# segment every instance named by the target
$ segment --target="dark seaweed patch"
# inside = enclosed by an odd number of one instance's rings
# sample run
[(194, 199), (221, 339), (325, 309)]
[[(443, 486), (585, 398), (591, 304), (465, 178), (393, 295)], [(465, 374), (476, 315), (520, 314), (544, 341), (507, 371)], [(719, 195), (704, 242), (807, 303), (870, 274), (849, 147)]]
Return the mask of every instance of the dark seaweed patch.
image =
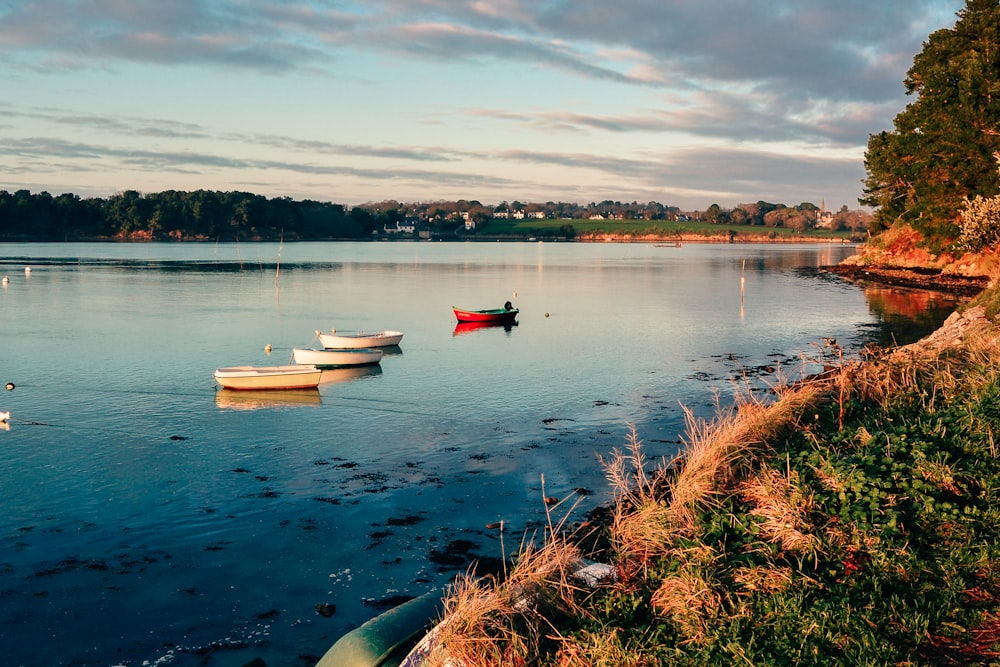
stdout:
[(390, 526), (408, 526), (416, 524), (426, 520), (426, 516), (422, 513), (421, 514), (417, 514), (400, 517), (390, 517), (385, 523)]

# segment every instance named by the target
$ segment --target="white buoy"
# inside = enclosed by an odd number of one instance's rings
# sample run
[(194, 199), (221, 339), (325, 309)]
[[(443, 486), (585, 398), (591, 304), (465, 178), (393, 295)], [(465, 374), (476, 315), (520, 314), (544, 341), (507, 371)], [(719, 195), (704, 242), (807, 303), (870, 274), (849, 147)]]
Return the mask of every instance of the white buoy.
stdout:
[(264, 348), (264, 351), (268, 354), (270, 354), (272, 351), (272, 347), (270, 344), (266, 344)]
[(26, 275), (30, 275), (31, 271), (31, 267), (30, 266), (26, 266), (28, 267), (25, 267), (24, 271)]
[(6, 275), (4, 275), (1, 282), (2, 282), (2, 285), (5, 286), (9, 283), (9, 277)]

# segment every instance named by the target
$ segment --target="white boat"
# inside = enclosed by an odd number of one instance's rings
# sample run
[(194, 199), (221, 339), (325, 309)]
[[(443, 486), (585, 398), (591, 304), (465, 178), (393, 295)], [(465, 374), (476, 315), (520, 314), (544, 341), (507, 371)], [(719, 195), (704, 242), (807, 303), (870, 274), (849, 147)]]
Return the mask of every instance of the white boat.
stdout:
[(227, 389), (246, 390), (255, 390), (298, 389), (318, 387), (322, 374), (322, 370), (313, 365), (296, 364), (292, 365), (256, 367), (252, 366), (240, 366), (220, 368), (215, 371), (214, 376), (218, 384)]
[(381, 361), (383, 354), (382, 350), (370, 348), (344, 349), (330, 349), (292, 348), (292, 358), (295, 364), (306, 364), (321, 367), (354, 366), (361, 366), (377, 364)]
[(324, 348), (336, 349), (374, 348), (398, 345), (404, 336), (400, 331), (386, 330), (375, 333), (366, 333), (362, 332), (352, 333), (338, 333), (336, 329), (331, 329), (331, 333), (323, 333), (317, 329), (316, 334)]

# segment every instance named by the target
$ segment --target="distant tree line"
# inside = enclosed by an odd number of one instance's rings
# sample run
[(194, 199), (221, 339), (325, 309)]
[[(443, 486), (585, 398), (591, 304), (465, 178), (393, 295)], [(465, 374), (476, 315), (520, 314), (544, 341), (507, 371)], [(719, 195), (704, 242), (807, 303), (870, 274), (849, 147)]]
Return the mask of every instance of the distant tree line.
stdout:
[(269, 198), (245, 192), (219, 192), (200, 190), (192, 192), (168, 191), (150, 194), (125, 191), (106, 198), (81, 198), (70, 193), (54, 197), (46, 192), (32, 194), (24, 189), (13, 193), (0, 190), (0, 239), (79, 240), (103, 239), (138, 240), (245, 240), (345, 238), (359, 238), (371, 233), (376, 223), (365, 210), (348, 211), (341, 205), (307, 200), (295, 201), (288, 198)]
[[(70, 241), (95, 240), (219, 240), (226, 241), (363, 239), (395, 230), (405, 223), (431, 236), (444, 236), (466, 231), (466, 219), (478, 223), (500, 218), (592, 219), (666, 221), (698, 220), (711, 223), (790, 227), (800, 230), (816, 225), (820, 209), (807, 202), (794, 207), (760, 202), (724, 209), (714, 204), (705, 211), (686, 211), (656, 203), (605, 201), (583, 205), (560, 202), (533, 203), (507, 202), (494, 206), (471, 200), (406, 203), (390, 200), (349, 207), (339, 204), (309, 200), (295, 201), (287, 197), (271, 198), (244, 192), (195, 191), (189, 192), (170, 190), (146, 195), (129, 189), (106, 198), (81, 198), (72, 194), (53, 195), (19, 190), (13, 193), (0, 189), (0, 240), (47, 240)], [(864, 229), (866, 214), (848, 211), (845, 205), (838, 214), (830, 215), (825, 224), (833, 229)]]
[(849, 210), (845, 204), (836, 212), (822, 209), (809, 202), (804, 202), (796, 206), (790, 206), (759, 201), (751, 204), (741, 204), (731, 209), (724, 209), (715, 204), (711, 206), (696, 219), (714, 224), (744, 225), (789, 228), (796, 232), (802, 232), (819, 226), (835, 231), (866, 231), (872, 216), (864, 210)]

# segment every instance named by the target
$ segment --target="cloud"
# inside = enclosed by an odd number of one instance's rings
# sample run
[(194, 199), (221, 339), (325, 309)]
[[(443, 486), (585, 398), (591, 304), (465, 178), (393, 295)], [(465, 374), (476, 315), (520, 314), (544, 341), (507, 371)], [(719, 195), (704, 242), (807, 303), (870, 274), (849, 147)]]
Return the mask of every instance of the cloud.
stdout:
[(106, 67), (129, 62), (164, 65), (195, 64), (236, 67), (268, 72), (296, 69), (331, 57), (321, 47), (314, 35), (350, 29), (352, 17), (299, 5), (279, 11), (266, 4), (200, 0), (181, 0), (166, 2), (155, 0), (42, 0), (41, 2), (0, 4), (0, 47), (10, 62), (12, 54), (19, 54), (21, 63), (34, 70)]
[[(888, 128), (906, 100), (901, 81), (929, 32), (952, 23), (962, 0), (630, 0), (245, 0), (41, 0), (32, 3), (0, 0), (0, 79), (13, 94), (0, 103), (0, 168), (12, 174), (123, 170), (120, 178), (173, 173), (232, 183), (242, 168), (264, 183), (263, 173), (352, 179), (358, 190), (388, 186), (420, 194), (483, 187), (502, 197), (508, 188), (555, 188), (548, 198), (603, 190), (650, 194), (658, 190), (741, 197), (754, 187), (795, 196), (803, 190), (858, 192), (867, 135)], [(157, 101), (128, 100), (129, 87), (147, 84)], [(242, 107), (226, 97), (233, 79), (248, 96)], [(121, 82), (113, 101), (102, 102), (103, 87)], [(257, 116), (256, 102), (272, 109)], [(239, 122), (227, 123), (222, 108)]]
[(45, 63), (84, 67), (123, 61), (154, 63), (223, 65), (268, 71), (300, 69), (321, 64), (333, 68), (339, 49), (384, 49), (398, 54), (454, 60), (497, 59), (560, 69), (585, 79), (607, 79), (639, 85), (699, 82), (698, 87), (753, 81), (758, 87), (793, 96), (838, 96), (878, 101), (901, 79), (900, 64), (908, 63), (930, 30), (941, 26), (939, 0), (888, 0), (874, 4), (865, 0), (717, 0), (709, 4), (696, 0), (572, 0), (508, 0), (491, 2), (448, 0), (388, 0), (366, 3), (299, 0), (275, 4), (261, 1), (157, 0), (44, 0), (40, 2), (0, 4), (0, 51), (46, 54)]

